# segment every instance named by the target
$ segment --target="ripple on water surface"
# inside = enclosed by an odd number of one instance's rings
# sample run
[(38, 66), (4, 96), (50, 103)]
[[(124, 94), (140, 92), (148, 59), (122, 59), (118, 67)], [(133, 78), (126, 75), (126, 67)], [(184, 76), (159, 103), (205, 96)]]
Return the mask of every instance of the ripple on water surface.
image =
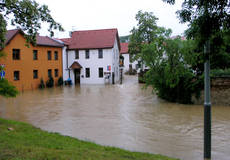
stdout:
[[(133, 76), (125, 76), (122, 85), (118, 84), (114, 85), (85, 85), (50, 89), (29, 91), (20, 94), (17, 98), (9, 99), (0, 98), (0, 116), (5, 118), (28, 122), (36, 126), (49, 131), (57, 132), (86, 140), (93, 141), (100, 144), (120, 147), (131, 150), (155, 153), (162, 154), (187, 160), (203, 160), (203, 107), (196, 105), (184, 105), (169, 103), (157, 98), (157, 96), (151, 93), (151, 89), (142, 90), (143, 85), (137, 83), (137, 77)], [(212, 110), (212, 155), (213, 159), (224, 160), (229, 160), (230, 154), (230, 127), (229, 123), (230, 119), (230, 107), (214, 106)]]

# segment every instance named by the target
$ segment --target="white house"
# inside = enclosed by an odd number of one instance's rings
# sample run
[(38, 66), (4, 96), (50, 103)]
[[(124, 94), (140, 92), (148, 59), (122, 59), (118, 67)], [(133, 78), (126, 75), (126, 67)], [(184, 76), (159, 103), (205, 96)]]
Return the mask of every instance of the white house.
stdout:
[(131, 62), (130, 59), (130, 54), (128, 52), (128, 43), (121, 43), (121, 52), (120, 52), (121, 54), (124, 58), (123, 64), (124, 66), (124, 72), (126, 72), (130, 70), (131, 68), (137, 70), (138, 68), (138, 63), (137, 61)]
[(117, 29), (104, 29), (102, 30), (94, 30), (76, 31), (72, 32), (71, 38), (63, 39), (60, 40), (64, 42), (65, 46), (63, 49), (63, 81), (70, 79), (72, 80), (73, 84), (103, 84), (108, 83), (113, 84), (118, 82), (120, 77), (119, 66), (120, 43)]

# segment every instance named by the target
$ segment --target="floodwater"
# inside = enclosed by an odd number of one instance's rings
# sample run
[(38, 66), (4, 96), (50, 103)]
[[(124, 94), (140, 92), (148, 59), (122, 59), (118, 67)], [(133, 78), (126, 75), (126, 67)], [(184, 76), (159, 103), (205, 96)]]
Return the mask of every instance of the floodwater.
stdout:
[[(7, 99), (0, 97), (0, 117), (22, 121), (30, 123), (39, 128), (49, 131), (55, 132), (104, 145), (114, 146), (124, 148), (129, 150), (161, 154), (185, 160), (203, 160), (203, 106), (195, 105), (183, 105), (166, 102), (160, 99), (155, 95), (150, 93), (152, 89), (142, 90), (142, 85), (138, 84), (136, 76), (124, 76), (124, 84), (110, 85), (86, 85), (40, 90), (29, 91), (22, 93), (16, 98), (11, 98)], [(218, 106), (212, 106), (212, 159), (219, 160), (230, 160), (230, 107)]]

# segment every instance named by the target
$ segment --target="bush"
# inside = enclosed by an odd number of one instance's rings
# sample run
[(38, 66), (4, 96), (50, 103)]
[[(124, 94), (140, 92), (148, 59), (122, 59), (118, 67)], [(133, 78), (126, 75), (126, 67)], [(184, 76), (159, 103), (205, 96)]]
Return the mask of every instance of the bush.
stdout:
[(45, 88), (45, 85), (43, 80), (42, 77), (39, 85), (40, 90), (41, 89)]
[(220, 69), (213, 69), (213, 71), (212, 69), (210, 73), (211, 77), (230, 77), (230, 69), (224, 69), (226, 70)]
[(62, 86), (63, 84), (63, 77), (59, 77), (58, 82), (58, 86)]
[(54, 79), (51, 77), (50, 76), (46, 83), (46, 87), (48, 88), (52, 88), (54, 85)]
[(151, 83), (156, 92), (157, 95), (161, 98), (171, 102), (176, 102), (184, 104), (191, 104), (192, 102), (192, 95), (195, 94), (196, 98), (200, 98), (200, 91), (202, 90), (203, 86), (203, 81), (202, 77), (196, 78), (189, 73), (185, 73), (185, 74), (180, 76), (179, 79), (178, 83), (172, 86), (167, 81), (167, 74), (166, 76), (163, 70), (161, 72), (155, 73), (157, 72), (153, 73), (150, 69), (144, 76), (144, 80), (145, 79), (147, 84)]
[(136, 75), (137, 73), (138, 72), (134, 69), (131, 71), (127, 71), (123, 74), (128, 75)]
[(18, 93), (18, 91), (15, 86), (11, 85), (7, 80), (8, 79), (1, 79), (0, 77), (0, 95), (7, 97), (16, 97), (16, 96)]

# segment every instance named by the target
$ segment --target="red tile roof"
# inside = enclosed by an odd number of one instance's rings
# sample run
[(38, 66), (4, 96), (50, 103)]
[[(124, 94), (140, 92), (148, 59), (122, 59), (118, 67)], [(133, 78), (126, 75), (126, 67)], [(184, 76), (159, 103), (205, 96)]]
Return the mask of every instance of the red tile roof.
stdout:
[(171, 39), (181, 38), (179, 39), (183, 40), (186, 40), (186, 37), (185, 36), (181, 36), (177, 35), (178, 36), (172, 36)]
[(12, 30), (8, 30), (6, 34), (6, 38), (5, 36), (6, 39), (5, 44), (6, 45), (13, 39), (16, 34), (20, 32), (20, 29), (16, 29)]
[[(36, 39), (37, 41), (37, 45), (40, 46), (46, 46), (59, 47), (63, 47), (64, 45), (62, 43), (55, 40), (47, 36), (41, 36), (37, 35)], [(22, 30), (18, 29), (13, 29), (15, 30), (8, 30), (6, 34), (6, 40), (5, 45), (9, 44), (12, 39), (19, 33), (23, 34), (24, 36), (24, 32)]]
[(120, 45), (118, 33), (117, 29), (102, 29), (100, 30), (94, 30), (76, 31), (72, 32), (72, 37), (68, 39), (61, 39), (64, 43), (68, 45), (68, 49), (93, 49), (108, 48), (112, 48), (114, 47), (115, 39), (117, 38), (119, 48), (120, 50)]
[(121, 43), (121, 49), (120, 53), (123, 54), (127, 54), (128, 52), (128, 43)]
[(37, 45), (40, 46), (47, 46), (58, 47), (62, 47), (65, 46), (61, 43), (47, 36), (39, 36), (39, 34), (36, 38), (37, 42)]
[(64, 42), (65, 45), (70, 45), (71, 41), (71, 38), (62, 38), (64, 39), (59, 39), (63, 42)]

